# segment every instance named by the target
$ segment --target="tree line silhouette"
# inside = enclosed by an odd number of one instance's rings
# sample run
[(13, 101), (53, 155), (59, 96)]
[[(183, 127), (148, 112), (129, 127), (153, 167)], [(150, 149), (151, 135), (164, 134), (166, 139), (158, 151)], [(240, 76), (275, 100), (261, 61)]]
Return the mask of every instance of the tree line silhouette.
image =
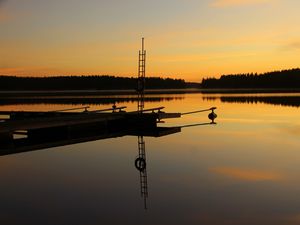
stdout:
[[(137, 86), (137, 78), (122, 77), (110, 76), (106, 75), (102, 76), (94, 75), (96, 76), (64, 76), (42, 77), (28, 77), (8, 76), (0, 75), (0, 90), (124, 90), (135, 89)], [(177, 79), (154, 77), (146, 78), (146, 89), (177, 89), (186, 88), (187, 84), (183, 79)]]
[(215, 78), (211, 78), (203, 79), (201, 86), (203, 88), (230, 88), (234, 89), (239, 88), (300, 88), (300, 69), (298, 68), (296, 69), (285, 70), (279, 71), (270, 72), (259, 74), (255, 73), (228, 75), (222, 75), (219, 79)]

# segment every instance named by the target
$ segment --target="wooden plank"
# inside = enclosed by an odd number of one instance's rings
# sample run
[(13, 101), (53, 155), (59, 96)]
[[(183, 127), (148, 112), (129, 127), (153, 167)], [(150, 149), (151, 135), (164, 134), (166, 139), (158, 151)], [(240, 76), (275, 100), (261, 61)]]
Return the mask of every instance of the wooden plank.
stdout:
[(159, 120), (164, 119), (179, 118), (181, 117), (181, 113), (158, 113), (158, 118)]
[[(142, 110), (142, 112), (153, 112), (154, 114), (154, 111), (159, 111), (165, 108), (166, 107), (158, 107), (154, 108), (151, 108)], [(129, 112), (132, 113), (136, 113), (141, 111), (131, 111), (133, 112)]]
[(57, 110), (51, 111), (47, 111), (50, 112), (61, 112), (72, 111), (82, 109), (84, 109), (86, 112), (89, 107), (90, 109), (90, 106), (85, 106), (83, 107), (72, 108), (66, 109)]
[(97, 110), (89, 111), (86, 113), (95, 113), (109, 111), (121, 110), (126, 108), (128, 107), (125, 106), (121, 107), (117, 107), (113, 108), (103, 109)]

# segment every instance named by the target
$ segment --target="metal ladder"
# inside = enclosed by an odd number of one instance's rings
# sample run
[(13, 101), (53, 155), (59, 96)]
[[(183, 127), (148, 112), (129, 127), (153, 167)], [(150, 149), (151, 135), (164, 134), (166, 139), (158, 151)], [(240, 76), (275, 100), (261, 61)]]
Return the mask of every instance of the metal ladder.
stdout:
[(143, 112), (144, 106), (144, 98), (145, 82), (146, 64), (146, 50), (144, 50), (144, 38), (142, 38), (142, 50), (139, 51), (139, 55), (138, 70), (138, 82), (137, 86), (138, 100), (138, 110), (141, 114)]
[[(143, 197), (144, 201), (144, 208), (147, 209), (148, 188), (147, 177), (147, 171), (146, 164), (145, 165), (144, 169), (140, 170), (140, 182), (141, 196)], [(138, 157), (143, 159), (145, 163), (146, 163), (146, 157), (145, 146), (145, 142), (143, 136), (138, 136), (138, 145), (139, 155)]]

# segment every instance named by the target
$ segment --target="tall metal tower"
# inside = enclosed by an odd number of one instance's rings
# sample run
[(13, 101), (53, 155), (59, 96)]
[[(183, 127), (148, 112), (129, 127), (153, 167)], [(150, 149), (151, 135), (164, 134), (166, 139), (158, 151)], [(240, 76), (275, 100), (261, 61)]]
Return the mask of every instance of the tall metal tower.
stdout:
[(139, 55), (138, 70), (138, 82), (137, 86), (138, 100), (138, 112), (142, 113), (144, 108), (144, 97), (145, 85), (146, 59), (146, 50), (144, 50), (144, 38), (142, 38), (142, 50), (139, 51)]

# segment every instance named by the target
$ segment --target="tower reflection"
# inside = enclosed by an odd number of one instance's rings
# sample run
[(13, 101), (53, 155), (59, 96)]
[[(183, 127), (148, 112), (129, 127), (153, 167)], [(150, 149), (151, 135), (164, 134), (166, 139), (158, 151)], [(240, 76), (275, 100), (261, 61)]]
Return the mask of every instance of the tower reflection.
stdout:
[(63, 146), (111, 138), (116, 138), (126, 136), (134, 136), (138, 137), (138, 155), (134, 161), (135, 167), (138, 170), (140, 178), (140, 193), (144, 203), (144, 209), (147, 210), (148, 190), (147, 163), (146, 152), (145, 137), (161, 137), (181, 132), (182, 128), (215, 124), (212, 119), (212, 122), (208, 123), (191, 124), (177, 127), (160, 127), (140, 129), (130, 129), (108, 130), (99, 130), (92, 127), (80, 127), (75, 130), (70, 130), (62, 129), (45, 136), (37, 132), (17, 132), (14, 134), (19, 136), (4, 142), (0, 140), (0, 156), (40, 150), (46, 149), (50, 150), (54, 147)]
[(140, 175), (140, 187), (141, 195), (144, 200), (144, 208), (147, 209), (148, 188), (147, 177), (147, 173), (146, 154), (144, 137), (142, 136), (138, 136), (138, 156), (135, 160), (135, 166), (138, 171), (139, 171)]

